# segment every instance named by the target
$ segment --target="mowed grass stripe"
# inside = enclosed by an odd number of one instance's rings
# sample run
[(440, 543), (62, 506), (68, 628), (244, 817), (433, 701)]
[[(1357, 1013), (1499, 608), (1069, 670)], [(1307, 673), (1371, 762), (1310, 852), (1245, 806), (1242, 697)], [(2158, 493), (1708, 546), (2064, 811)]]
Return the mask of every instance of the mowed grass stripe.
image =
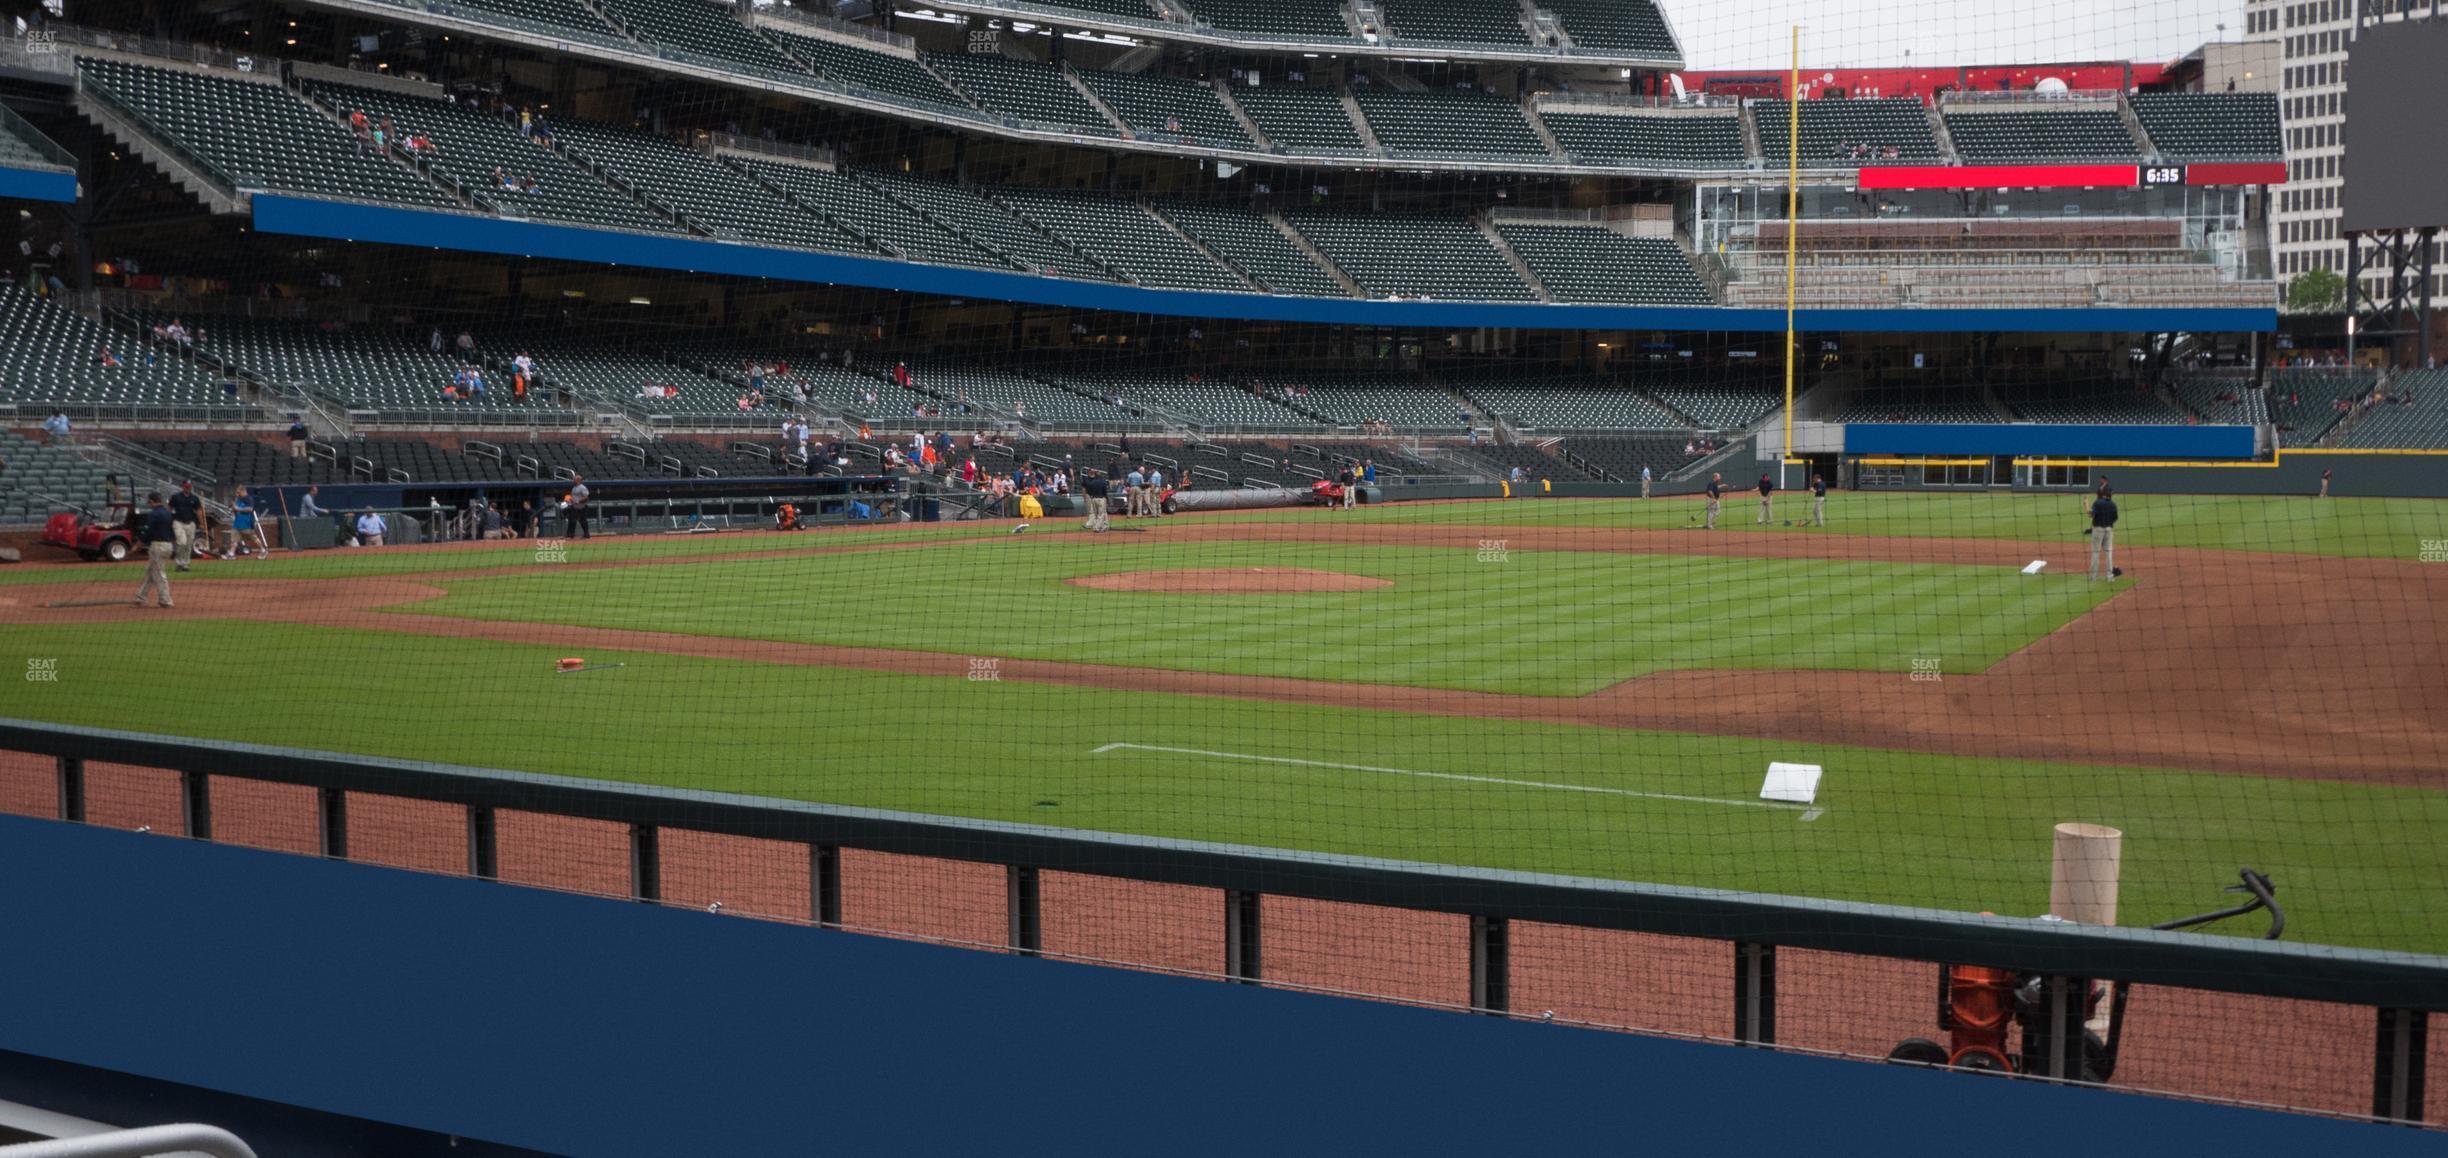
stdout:
[[(2194, 911), (2244, 863), (2273, 873), (2289, 899), (2290, 940), (2439, 952), (2448, 944), (2448, 795), (2437, 791), (1929, 755), (1831, 746), (774, 665), (640, 653), (587, 654), (628, 667), (578, 678), (551, 674), (564, 649), (348, 629), (170, 620), (12, 631), (0, 664), (58, 657), (59, 683), (16, 685), (3, 710), (22, 717), (980, 818), (1458, 864), (2005, 913), (2044, 909), (2051, 825), (2068, 819), (2113, 824), (2127, 831), (2123, 911), (2136, 923)], [(1724, 798), (1752, 797), (1770, 758), (1824, 763), (1826, 816), (1807, 825), (1784, 813), (1479, 783), (1418, 780), (1139, 751), (1087, 759), (1086, 750), (1115, 741)]]
[[(2093, 607), (2111, 591), (2070, 576), (2019, 576), (2012, 568), (1512, 550), (1503, 564), (1481, 562), (1472, 550), (1259, 542), (1125, 543), (1070, 540), (701, 564), (685, 568), (631, 568), (446, 581), (449, 595), (405, 609), (419, 614), (1254, 675), (1305, 675), (1364, 683), (1574, 696), (1653, 672), (1698, 668), (1818, 668), (1903, 671), (1917, 658), (1938, 658), (1948, 671), (1977, 671)], [(1393, 587), (1345, 593), (1217, 595), (1154, 594), (1085, 589), (1064, 582), (1072, 576), (1184, 568), (1303, 568), (1387, 578)]]
[[(2433, 499), (2317, 498), (2306, 496), (2167, 495), (2120, 492), (2119, 546), (2156, 546), (2414, 560), (2424, 541), (2448, 541), (2448, 502)], [(1786, 527), (1784, 520), (1807, 514), (1807, 495), (1779, 492), (1777, 525), (1761, 527), (1750, 520), (1740, 494), (1729, 496), (1718, 534), (1972, 539), (2056, 542), (2080, 548), (2086, 493), (1894, 492), (1831, 492), (1828, 528)], [(1338, 521), (1397, 527), (1405, 525), (1684, 530), (1698, 510), (1696, 497), (1654, 499), (1522, 499), (1366, 506)], [(1248, 523), (1300, 522), (1318, 517), (1314, 511), (1285, 510), (1206, 516), (1221, 521)]]

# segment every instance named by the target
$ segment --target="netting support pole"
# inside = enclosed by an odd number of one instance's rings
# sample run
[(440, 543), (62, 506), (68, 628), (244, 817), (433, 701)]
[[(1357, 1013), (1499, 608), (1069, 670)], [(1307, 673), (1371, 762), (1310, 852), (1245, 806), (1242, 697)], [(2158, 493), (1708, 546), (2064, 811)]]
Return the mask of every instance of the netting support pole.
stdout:
[(2036, 1020), (2027, 1027), (2024, 1050), (2027, 1070), (2037, 1076), (2062, 1080), (2079, 1080), (2084, 1076), (2085, 1030), (2089, 981), (2051, 975), (2042, 979)]
[(58, 819), (65, 821), (82, 823), (85, 819), (85, 766), (82, 758), (66, 756), (56, 758), (58, 807)]
[(498, 879), (498, 851), (496, 818), (492, 808), (471, 806), (467, 811), (469, 868), (470, 875), (482, 879)]
[(1225, 911), (1225, 972), (1228, 979), (1245, 984), (1257, 984), (1261, 978), (1261, 893), (1229, 889), (1224, 891)]
[(1020, 865), (1007, 866), (1007, 945), (1015, 953), (1026, 956), (1037, 956), (1042, 948), (1042, 934), (1039, 872), (1036, 868)]
[(1738, 1044), (1771, 1045), (1776, 1042), (1775, 945), (1737, 942), (1733, 945), (1735, 960), (1735, 1001), (1733, 1038)]
[(1493, 1014), (1504, 1014), (1510, 1010), (1509, 996), (1510, 970), (1509, 920), (1503, 916), (1475, 915), (1470, 918), (1471, 964), (1471, 1004), (1473, 1009)]
[(212, 825), (209, 774), (196, 772), (181, 772), (182, 813), (185, 835), (191, 839), (208, 841), (212, 839)]
[(2422, 1122), (2425, 1111), (2425, 1075), (2427, 1052), (2428, 1013), (2420, 1009), (2379, 1008), (2374, 1073), (2373, 1117), (2411, 1123)]
[(821, 927), (838, 928), (842, 922), (840, 866), (840, 850), (836, 845), (810, 845), (811, 917)]
[(631, 887), (633, 900), (648, 903), (658, 903), (662, 900), (659, 826), (638, 824), (630, 826), (629, 835)]
[(345, 790), (332, 787), (317, 788), (320, 855), (326, 858), (344, 860), (348, 858), (347, 817), (347, 794)]

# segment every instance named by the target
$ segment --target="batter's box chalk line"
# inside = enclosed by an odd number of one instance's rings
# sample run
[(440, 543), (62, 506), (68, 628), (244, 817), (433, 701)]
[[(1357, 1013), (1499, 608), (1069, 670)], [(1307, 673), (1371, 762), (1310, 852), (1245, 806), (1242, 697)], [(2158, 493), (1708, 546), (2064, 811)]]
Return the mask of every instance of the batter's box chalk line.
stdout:
[(1817, 820), (1828, 811), (1825, 807), (1783, 802), (1714, 797), (1540, 781), (1482, 775), (1439, 772), (1169, 746), (1116, 742), (1091, 749), (1091, 754), (1105, 754), (1120, 751), (1156, 752), (1210, 758), (1371, 773), (1458, 782), (1488, 784), (1698, 804), (1797, 812), (1802, 822)]

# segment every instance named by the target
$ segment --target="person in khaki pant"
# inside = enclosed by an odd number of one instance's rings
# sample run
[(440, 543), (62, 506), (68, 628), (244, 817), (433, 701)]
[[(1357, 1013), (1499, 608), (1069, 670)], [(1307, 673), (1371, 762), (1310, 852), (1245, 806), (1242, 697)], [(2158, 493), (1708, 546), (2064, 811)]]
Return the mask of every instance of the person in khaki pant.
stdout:
[(2086, 577), (2092, 580), (2112, 582), (2120, 575), (2113, 561), (2113, 545), (2114, 531), (2119, 515), (2111, 491), (2103, 482), (2090, 509), (2090, 525), (2085, 532), (2090, 538), (2090, 565)]
[(138, 606), (144, 606), (148, 594), (157, 594), (159, 607), (168, 608), (173, 606), (170, 588), (169, 565), (173, 558), (177, 536), (175, 520), (164, 504), (159, 492), (147, 495), (148, 510), (141, 520), (140, 529), (147, 556), (147, 567), (144, 581), (133, 601)]
[(192, 481), (182, 481), (180, 490), (169, 499), (167, 507), (173, 522), (175, 551), (174, 559), (176, 570), (189, 571), (200, 529), (202, 502), (195, 494)]

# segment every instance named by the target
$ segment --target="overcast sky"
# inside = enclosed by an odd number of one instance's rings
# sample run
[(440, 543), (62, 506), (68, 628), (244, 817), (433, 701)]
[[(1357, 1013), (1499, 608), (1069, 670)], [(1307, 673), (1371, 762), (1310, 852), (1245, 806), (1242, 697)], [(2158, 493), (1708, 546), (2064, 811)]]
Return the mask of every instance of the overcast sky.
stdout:
[(1673, 24), (1689, 67), (1696, 69), (1786, 68), (1790, 59), (1790, 28), (1803, 26), (1803, 68), (1944, 66), (2100, 60), (2168, 61), (2220, 36), (2217, 25), (2227, 24), (2226, 39), (2241, 39), (2243, 0), (1745, 0), (1660, 0)]

